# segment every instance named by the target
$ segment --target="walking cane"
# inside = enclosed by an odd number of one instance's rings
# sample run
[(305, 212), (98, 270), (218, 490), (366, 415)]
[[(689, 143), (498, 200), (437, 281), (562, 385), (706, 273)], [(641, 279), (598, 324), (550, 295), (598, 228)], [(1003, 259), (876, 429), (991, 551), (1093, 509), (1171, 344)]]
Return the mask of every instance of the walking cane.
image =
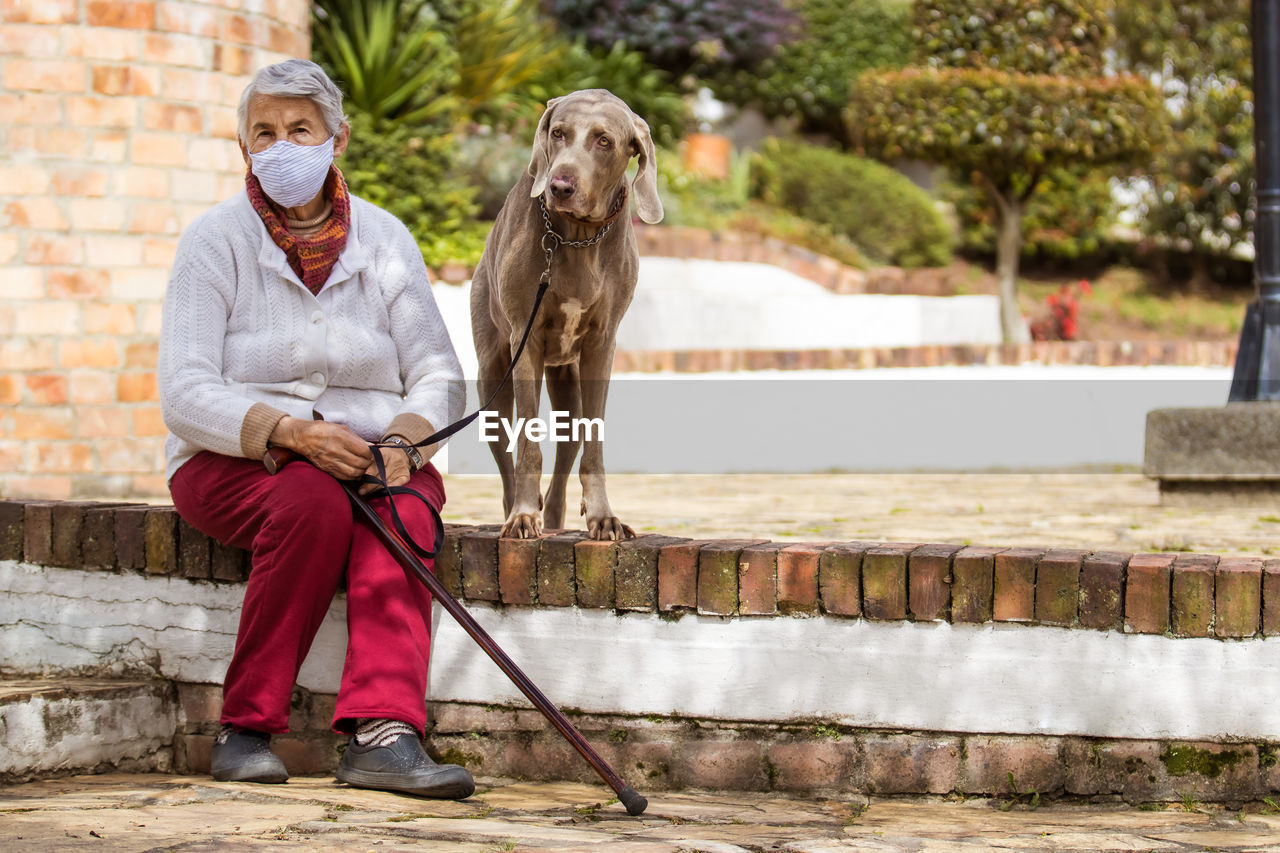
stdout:
[[(387, 526), (368, 503), (358, 494), (357, 484), (343, 481), (341, 485), (347, 493), (354, 508), (405, 571), (425, 585), (431, 594), (546, 718), (616, 793), (629, 815), (638, 816), (647, 809), (647, 800), (625, 782), (594, 749), (564, 715), (525, 674), (411, 550), (401, 538)], [(273, 473), (298, 456), (287, 449), (276, 447), (267, 451), (271, 461), (267, 467)]]

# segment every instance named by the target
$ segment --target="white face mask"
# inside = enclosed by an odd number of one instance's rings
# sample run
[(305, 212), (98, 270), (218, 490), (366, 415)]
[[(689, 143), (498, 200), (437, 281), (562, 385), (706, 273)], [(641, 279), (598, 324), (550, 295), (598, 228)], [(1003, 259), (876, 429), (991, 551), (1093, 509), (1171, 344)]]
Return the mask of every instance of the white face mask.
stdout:
[(334, 140), (332, 135), (326, 142), (312, 146), (304, 146), (281, 139), (262, 152), (250, 154), (253, 174), (257, 177), (268, 197), (284, 208), (295, 208), (312, 200), (320, 193), (333, 160)]

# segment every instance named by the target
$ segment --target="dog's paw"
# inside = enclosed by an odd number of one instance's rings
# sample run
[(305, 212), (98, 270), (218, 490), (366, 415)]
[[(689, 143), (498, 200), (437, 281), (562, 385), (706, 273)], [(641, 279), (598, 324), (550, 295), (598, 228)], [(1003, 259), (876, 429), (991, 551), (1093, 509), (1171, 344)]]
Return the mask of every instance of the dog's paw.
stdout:
[(501, 538), (516, 538), (525, 539), (538, 538), (542, 533), (543, 527), (540, 513), (535, 512), (531, 513), (513, 513), (506, 521), (500, 533)]
[(588, 531), (591, 539), (598, 540), (610, 540), (619, 541), (625, 539), (635, 538), (636, 534), (631, 527), (623, 523), (615, 516), (610, 516), (600, 519), (588, 519)]

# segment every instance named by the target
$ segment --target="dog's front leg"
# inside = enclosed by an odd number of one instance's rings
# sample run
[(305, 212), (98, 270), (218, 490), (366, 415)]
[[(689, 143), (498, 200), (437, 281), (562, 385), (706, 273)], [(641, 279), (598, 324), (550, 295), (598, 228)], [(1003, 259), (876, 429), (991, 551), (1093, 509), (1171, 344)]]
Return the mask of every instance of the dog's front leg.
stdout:
[(537, 416), (541, 391), (542, 353), (529, 346), (516, 366), (513, 375), (516, 421), (505, 429), (504, 440), (515, 443), (516, 457), (514, 480), (514, 497), (509, 514), (500, 534), (504, 538), (535, 538), (541, 535), (543, 527), (542, 522), (540, 486), (542, 456), (539, 442), (530, 440), (528, 431), (524, 427)]
[[(636, 536), (633, 529), (623, 523), (614, 515), (606, 494), (603, 455), (603, 430), (590, 429), (586, 431), (579, 471), (583, 497), (581, 511), (585, 515), (590, 538), (600, 540), (619, 540)], [(603, 422), (613, 357), (613, 345), (606, 345), (599, 348), (592, 346), (585, 347), (580, 360), (583, 417), (591, 421)]]

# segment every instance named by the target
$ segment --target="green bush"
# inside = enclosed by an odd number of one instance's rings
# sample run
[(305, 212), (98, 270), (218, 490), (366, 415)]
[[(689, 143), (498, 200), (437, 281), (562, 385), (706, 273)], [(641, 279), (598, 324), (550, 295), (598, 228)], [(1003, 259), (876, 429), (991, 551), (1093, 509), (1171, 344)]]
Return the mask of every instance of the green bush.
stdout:
[(760, 152), (751, 176), (755, 193), (766, 202), (777, 205), (845, 235), (868, 256), (885, 263), (909, 267), (945, 265), (951, 258), (953, 236), (933, 199), (904, 176), (882, 163), (794, 141), (770, 140)]
[(767, 117), (798, 117), (801, 130), (831, 134), (840, 139), (847, 137), (841, 114), (849, 101), (852, 79), (869, 69), (902, 67), (910, 61), (913, 48), (910, 4), (899, 0), (795, 0), (792, 7), (802, 20), (800, 36), (754, 66), (729, 70), (715, 75), (708, 81), (719, 99), (738, 105), (756, 107)]
[(472, 263), (478, 259), (477, 236), (481, 248), (488, 225), (474, 220), (476, 210), (475, 189), (455, 177), (456, 140), (445, 127), (413, 127), (405, 123), (373, 118), (362, 112), (350, 115), (351, 137), (349, 146), (338, 162), (353, 193), (394, 214), (406, 225), (421, 247), (426, 263), (432, 267), (451, 260)]

